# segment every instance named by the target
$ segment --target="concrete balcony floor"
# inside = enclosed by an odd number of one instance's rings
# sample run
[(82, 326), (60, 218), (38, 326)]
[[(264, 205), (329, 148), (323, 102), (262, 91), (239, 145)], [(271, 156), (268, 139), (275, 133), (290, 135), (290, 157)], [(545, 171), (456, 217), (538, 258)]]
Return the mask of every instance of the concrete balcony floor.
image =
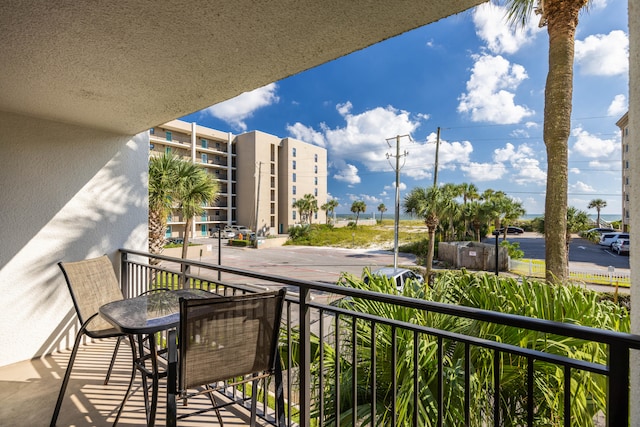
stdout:
[[(115, 338), (84, 344), (79, 350), (62, 406), (57, 425), (78, 427), (91, 426), (111, 426), (127, 387), (130, 376), (131, 356), (128, 344), (123, 340), (108, 386), (103, 385), (104, 379), (115, 344)], [(69, 350), (45, 357), (21, 362), (0, 368), (0, 425), (13, 426), (49, 426), (59, 390), (71, 351)], [(118, 424), (123, 427), (146, 425), (144, 402), (139, 373), (133, 386), (134, 392), (127, 402)], [(224, 426), (243, 426), (249, 424), (249, 413), (235, 404), (221, 410)], [(214, 411), (178, 421), (178, 426), (210, 426), (219, 424)], [(166, 382), (161, 381), (156, 426), (165, 425)], [(188, 409), (178, 403), (178, 412), (210, 406), (208, 398), (202, 396), (189, 400)], [(269, 425), (264, 423), (258, 418), (258, 425)]]

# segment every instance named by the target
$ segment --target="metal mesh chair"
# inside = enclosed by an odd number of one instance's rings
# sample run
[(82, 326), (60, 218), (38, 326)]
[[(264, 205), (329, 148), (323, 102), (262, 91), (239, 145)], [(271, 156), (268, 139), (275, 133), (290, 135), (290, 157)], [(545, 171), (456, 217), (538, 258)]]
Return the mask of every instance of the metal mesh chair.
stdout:
[[(84, 335), (97, 339), (117, 337), (118, 339), (107, 373), (104, 384), (107, 384), (114, 364), (120, 342), (125, 335), (114, 329), (111, 324), (99, 316), (99, 307), (107, 303), (124, 298), (111, 262), (108, 257), (105, 255), (97, 258), (73, 262), (62, 262), (58, 264), (63, 273), (75, 307), (81, 326), (77, 334), (60, 390), (51, 422), (51, 427), (55, 426), (80, 343)], [(129, 341), (133, 352), (135, 353), (133, 338), (129, 336)], [(116, 424), (120, 415), (120, 410), (114, 423)]]
[[(218, 405), (213, 397), (213, 391), (252, 381), (251, 406), (251, 426), (255, 425), (258, 380), (271, 376), (275, 378), (276, 408), (277, 425), (284, 426), (284, 405), (281, 364), (277, 347), (283, 306), (286, 290), (238, 296), (201, 299), (180, 299), (180, 323), (177, 362), (170, 354), (169, 373), (169, 393), (179, 399), (185, 399), (195, 394), (208, 393), (213, 406), (205, 411), (216, 410), (219, 422), (223, 423), (217, 408), (238, 402), (234, 401)], [(175, 425), (175, 420), (195, 414), (191, 413), (175, 417), (175, 400), (171, 395), (168, 401), (168, 425)], [(196, 392), (187, 392), (198, 387), (202, 388)]]

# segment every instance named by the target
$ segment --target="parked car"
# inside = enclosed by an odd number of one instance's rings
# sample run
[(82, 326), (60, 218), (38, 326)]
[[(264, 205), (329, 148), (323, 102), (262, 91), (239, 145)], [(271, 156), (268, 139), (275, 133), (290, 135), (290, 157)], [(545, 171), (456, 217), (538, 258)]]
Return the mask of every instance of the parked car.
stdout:
[(608, 246), (606, 247), (612, 248), (613, 243), (617, 241), (619, 239), (629, 239), (629, 233), (615, 232), (613, 233), (606, 233), (602, 234), (599, 243), (599, 245), (604, 246)]
[(592, 228), (588, 230), (584, 233), (589, 233), (596, 232), (600, 234), (616, 232), (616, 230), (612, 228)]
[(171, 238), (167, 238), (166, 240), (168, 244), (183, 244), (184, 240), (183, 238), (177, 237), (169, 237)]
[(620, 255), (620, 254), (624, 253), (628, 254), (629, 252), (630, 240), (628, 239), (617, 239), (612, 245), (612, 250), (616, 252)]
[[(411, 280), (419, 284), (423, 284), (424, 280), (423, 276), (408, 269), (402, 268), (395, 269), (392, 267), (384, 267), (370, 273), (371, 277), (375, 276), (386, 277), (394, 282), (399, 293), (403, 291), (405, 283), (409, 280)], [(369, 276), (365, 272), (364, 282), (369, 283)]]
[(236, 234), (236, 230), (230, 226), (225, 226), (221, 231), (221, 238), (232, 239), (234, 238)]
[[(524, 230), (522, 228), (513, 226), (509, 226), (508, 228), (507, 226), (507, 234), (520, 234), (524, 233)], [(500, 229), (495, 230), (502, 234), (504, 233), (504, 228), (500, 228)]]

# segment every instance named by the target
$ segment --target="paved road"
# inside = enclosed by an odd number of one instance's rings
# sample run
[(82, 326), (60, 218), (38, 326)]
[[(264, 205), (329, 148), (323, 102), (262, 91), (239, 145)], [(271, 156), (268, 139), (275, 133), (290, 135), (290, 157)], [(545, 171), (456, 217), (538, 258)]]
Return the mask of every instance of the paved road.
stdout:
[[(608, 247), (604, 247), (574, 235), (570, 243), (569, 250), (569, 263), (574, 263), (589, 264), (589, 268), (594, 269), (602, 269), (606, 270), (610, 265), (616, 269), (629, 270), (629, 255), (619, 255), (614, 252), (610, 251)], [(545, 259), (545, 244), (543, 236), (537, 233), (527, 232), (521, 235), (508, 235), (507, 240), (511, 242), (518, 242), (525, 254), (525, 258), (538, 259)], [(486, 243), (495, 243), (494, 237), (488, 237), (482, 241)], [(498, 238), (502, 241), (502, 235)]]

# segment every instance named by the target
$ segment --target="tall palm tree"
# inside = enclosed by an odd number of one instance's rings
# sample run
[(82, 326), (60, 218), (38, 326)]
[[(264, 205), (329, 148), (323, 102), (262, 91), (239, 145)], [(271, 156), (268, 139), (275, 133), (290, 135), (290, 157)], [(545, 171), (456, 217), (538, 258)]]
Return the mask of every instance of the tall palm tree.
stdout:
[(167, 219), (173, 207), (173, 194), (177, 177), (177, 171), (179, 158), (170, 154), (163, 154), (165, 155), (151, 157), (149, 162), (149, 251), (153, 254), (160, 254), (163, 249), (165, 241), (165, 235)]
[(177, 184), (174, 190), (175, 196), (179, 203), (178, 209), (185, 220), (185, 231), (182, 250), (182, 258), (186, 260), (190, 235), (194, 217), (196, 215), (200, 215), (204, 210), (204, 206), (215, 201), (219, 191), (219, 183), (211, 177), (203, 167), (186, 160), (179, 160), (177, 170)]
[(318, 211), (318, 207), (317, 200), (313, 194), (307, 193), (300, 199), (296, 200), (292, 205), (292, 207), (297, 208), (300, 213), (301, 221), (303, 224), (307, 222), (311, 225), (311, 220), (313, 213)]
[(545, 203), (545, 216), (546, 220), (545, 241), (546, 279), (550, 282), (557, 280), (564, 283), (568, 277), (568, 256), (566, 245), (568, 191), (568, 139), (570, 135), (571, 121), (575, 35), (580, 10), (588, 6), (591, 0), (501, 0), (508, 8), (507, 18), (514, 27), (525, 26), (532, 13), (541, 14), (539, 26), (546, 26), (549, 38), (548, 71), (545, 89), (544, 123), (543, 136), (547, 151), (547, 179)]
[(358, 200), (353, 202), (350, 211), (356, 214), (356, 218), (355, 225), (357, 227), (358, 220), (359, 218), (359, 214), (362, 213), (366, 212), (366, 205), (364, 201), (362, 201)]
[(454, 223), (458, 220), (461, 215), (461, 206), (456, 200), (456, 198), (462, 195), (460, 186), (452, 183), (447, 183), (441, 186), (442, 195), (449, 200), (446, 204), (446, 210), (442, 212), (443, 218), (448, 218), (448, 228), (445, 233), (445, 240), (450, 241), (455, 240), (456, 230)]
[(329, 220), (330, 217), (333, 213), (336, 207), (338, 207), (339, 203), (336, 199), (333, 199), (328, 201), (320, 207), (320, 208), (326, 212), (326, 224), (329, 224), (330, 218)]
[(509, 197), (506, 197), (501, 200), (501, 217), (502, 215), (501, 224), (504, 231), (504, 235), (503, 239), (506, 240), (508, 228), (512, 222), (518, 219), (527, 212), (523, 209), (522, 203), (515, 200)]
[(435, 231), (439, 224), (440, 220), (439, 216), (441, 212), (446, 211), (451, 199), (447, 198), (440, 188), (435, 186), (426, 188), (415, 187), (410, 193), (405, 196), (404, 203), (404, 207), (405, 213), (417, 216), (423, 219), (427, 227), (429, 243), (427, 255), (425, 262), (426, 272), (426, 285), (428, 286), (434, 254), (435, 242)]
[[(463, 206), (466, 206), (468, 202), (478, 200), (480, 196), (478, 192), (478, 189), (476, 185), (471, 183), (460, 183), (459, 186), (459, 192), (463, 199)], [(463, 215), (464, 219), (464, 234), (463, 238), (467, 238), (466, 237), (468, 230), (468, 221), (467, 216)]]
[(383, 213), (387, 211), (387, 209), (384, 203), (382, 203), (378, 205), (377, 209), (380, 213), (380, 222), (382, 221), (382, 217)]
[(588, 205), (588, 209), (596, 208), (597, 212), (597, 226), (595, 227), (601, 227), (601, 222), (600, 224), (601, 216), (601, 209), (602, 209), (607, 206), (607, 202), (605, 200), (601, 199), (597, 198), (599, 199), (594, 199), (590, 201)]

